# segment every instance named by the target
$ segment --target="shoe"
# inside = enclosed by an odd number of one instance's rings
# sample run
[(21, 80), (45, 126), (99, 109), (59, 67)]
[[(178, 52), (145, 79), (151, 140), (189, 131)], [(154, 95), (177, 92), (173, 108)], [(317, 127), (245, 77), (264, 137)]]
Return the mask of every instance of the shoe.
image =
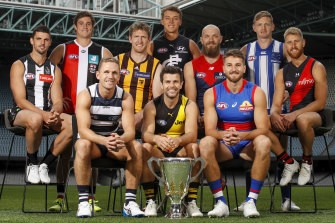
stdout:
[(298, 181), (298, 185), (304, 185), (309, 182), (309, 181), (311, 177), (312, 168), (312, 164), (310, 165), (306, 163), (303, 162), (301, 165), (301, 168), (299, 174)]
[(40, 166), (36, 165), (29, 164), (26, 169), (27, 175), (27, 181), (31, 183), (32, 184), (36, 184), (40, 183), (39, 167)]
[(78, 208), (76, 216), (79, 218), (87, 218), (92, 216), (92, 208), (91, 204), (89, 204), (86, 200), (85, 202), (81, 202), (78, 204)]
[(186, 208), (187, 214), (190, 217), (203, 217), (203, 214), (197, 206), (196, 201), (194, 200), (190, 201), (192, 202), (188, 202), (188, 204)]
[(133, 201), (131, 201), (127, 204), (129, 205), (124, 205), (123, 210), (123, 216), (128, 217), (142, 217), (146, 214), (142, 211), (141, 211), (137, 203)]
[(153, 217), (157, 216), (157, 205), (155, 201), (151, 199), (150, 198), (147, 202), (146, 209), (145, 207), (144, 215), (148, 217)]
[(223, 201), (219, 200), (214, 206), (214, 209), (208, 212), (208, 216), (211, 217), (228, 217), (229, 215), (229, 211), (228, 207)]
[(48, 175), (48, 168), (47, 164), (43, 163), (39, 166), (39, 174), (41, 183), (48, 184), (50, 183), (50, 177)]
[(284, 168), (282, 173), (280, 182), (280, 186), (286, 186), (292, 179), (292, 175), (293, 177), (294, 173), (298, 172), (299, 168), (299, 164), (295, 159), (293, 164), (286, 164), (285, 162)]
[[(93, 208), (94, 206), (94, 212), (101, 212), (102, 210), (102, 208), (97, 205), (98, 201), (94, 199), (94, 203)], [(92, 199), (89, 199), (89, 204), (93, 205), (92, 204)]]
[(300, 207), (296, 205), (292, 200), (291, 202), (289, 198), (286, 198), (284, 202), (282, 203), (281, 207), (282, 211), (286, 212), (289, 211), (299, 211), (300, 209)]
[(243, 201), (239, 206), (233, 209), (234, 211), (243, 212), (244, 210), (245, 201)]
[(61, 210), (65, 210), (66, 208), (65, 202), (64, 202), (63, 198), (57, 198), (54, 202), (55, 204), (48, 209), (51, 212), (60, 212)]
[(259, 217), (260, 215), (260, 214), (257, 210), (255, 203), (251, 198), (249, 201), (245, 202), (243, 213), (245, 217), (250, 218)]

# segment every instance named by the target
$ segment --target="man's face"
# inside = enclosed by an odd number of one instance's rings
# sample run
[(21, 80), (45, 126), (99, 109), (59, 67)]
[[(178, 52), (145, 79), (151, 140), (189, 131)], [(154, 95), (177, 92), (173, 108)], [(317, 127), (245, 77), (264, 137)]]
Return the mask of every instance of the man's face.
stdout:
[(78, 20), (76, 25), (74, 27), (76, 31), (77, 35), (78, 36), (84, 38), (91, 38), (93, 31), (93, 24), (90, 17), (83, 17)]
[(46, 54), (51, 44), (51, 38), (49, 34), (48, 33), (40, 32), (36, 32), (34, 36), (30, 38), (30, 42), (33, 47), (33, 51), (34, 51), (42, 55), (42, 54)]
[(104, 62), (101, 66), (99, 70), (96, 75), (97, 75), (97, 79), (98, 79), (101, 86), (107, 90), (112, 90), (117, 84), (120, 78), (120, 70), (118, 64), (117, 64), (113, 62)]
[(179, 27), (181, 26), (182, 22), (180, 16), (177, 12), (171, 11), (166, 11), (164, 14), (162, 20), (161, 18), (161, 23), (164, 27), (164, 31), (168, 33), (178, 33)]
[(224, 66), (224, 72), (229, 82), (235, 83), (239, 82), (243, 77), (244, 74), (246, 70), (246, 67), (243, 62), (242, 58), (230, 56), (226, 58), (225, 57)]
[(203, 46), (203, 54), (209, 57), (215, 57), (219, 55), (220, 53), (220, 45), (222, 41), (222, 37), (219, 30), (215, 27), (208, 27), (203, 30), (201, 38), (201, 42)]
[(138, 53), (142, 53), (146, 52), (148, 44), (150, 40), (148, 35), (146, 31), (142, 30), (136, 30), (131, 34), (133, 35), (129, 36), (129, 41), (132, 45), (132, 49), (136, 52)]
[(165, 96), (172, 99), (178, 97), (183, 84), (183, 82), (181, 82), (179, 74), (175, 74), (166, 73), (163, 77), (162, 88)]
[(257, 38), (270, 38), (272, 37), (272, 33), (274, 30), (274, 25), (271, 19), (272, 18), (266, 17), (262, 17), (253, 24), (253, 29), (256, 34), (257, 34)]
[(299, 35), (292, 34), (288, 34), (285, 39), (285, 44), (287, 52), (290, 58), (295, 59), (299, 58), (303, 53), (304, 51), (305, 42), (303, 38)]

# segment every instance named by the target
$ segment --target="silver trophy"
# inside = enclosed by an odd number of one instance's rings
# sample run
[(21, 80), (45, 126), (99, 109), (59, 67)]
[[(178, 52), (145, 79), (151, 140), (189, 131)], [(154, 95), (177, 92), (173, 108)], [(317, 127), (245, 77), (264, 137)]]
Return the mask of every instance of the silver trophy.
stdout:
[[(163, 202), (159, 205), (158, 209), (166, 200), (168, 196), (171, 201), (171, 208), (169, 213), (166, 217), (173, 218), (181, 218), (185, 216), (182, 210), (183, 210), (182, 205), (185, 206), (182, 201), (188, 192), (189, 184), (195, 180), (201, 173), (205, 166), (205, 161), (200, 157), (195, 159), (189, 158), (165, 158), (159, 159), (152, 156), (148, 161), (148, 165), (150, 170), (158, 180), (164, 184), (165, 190), (165, 198)], [(191, 177), (192, 171), (192, 167), (199, 161), (201, 165), (199, 172), (195, 176)], [(159, 167), (161, 172), (161, 177), (157, 175), (152, 165), (153, 161), (155, 161)]]

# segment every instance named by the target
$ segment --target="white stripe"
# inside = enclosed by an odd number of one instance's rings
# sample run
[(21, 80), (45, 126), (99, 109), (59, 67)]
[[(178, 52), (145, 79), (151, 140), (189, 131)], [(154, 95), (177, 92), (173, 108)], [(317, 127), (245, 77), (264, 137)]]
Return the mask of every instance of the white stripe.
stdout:
[(269, 93), (268, 86), (268, 71), (269, 73), (268, 66), (268, 56), (266, 55), (260, 55), (259, 58), (259, 71), (260, 85), (259, 85), (264, 92), (265, 92), (267, 103), (267, 108), (269, 109), (270, 107), (268, 97)]
[(88, 68), (88, 47), (81, 47), (78, 43), (79, 49), (78, 56), (79, 54), (78, 65), (78, 75), (77, 90), (77, 94), (78, 94), (84, 89), (86, 89), (87, 82)]
[(248, 197), (251, 198), (255, 199), (256, 201), (258, 198), (259, 194), (251, 192), (249, 192)]
[(250, 81), (253, 83), (255, 83), (255, 77), (254, 64), (255, 60), (251, 61), (248, 60), (249, 56), (253, 56), (256, 57), (255, 53), (256, 49), (256, 42), (253, 42), (250, 44), (250, 48), (249, 53), (246, 57), (246, 58), (248, 62), (249, 69), (249, 73)]
[(122, 109), (121, 107), (103, 106), (91, 106), (90, 111), (91, 114), (102, 115), (120, 115), (122, 113)]

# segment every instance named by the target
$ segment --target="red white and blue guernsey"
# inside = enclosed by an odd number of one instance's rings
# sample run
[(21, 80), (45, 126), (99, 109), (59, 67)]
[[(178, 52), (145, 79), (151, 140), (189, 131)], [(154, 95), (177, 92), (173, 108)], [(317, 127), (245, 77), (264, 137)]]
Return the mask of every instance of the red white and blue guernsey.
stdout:
[(265, 93), (267, 100), (267, 109), (269, 110), (271, 107), (273, 99), (275, 80), (275, 76), (277, 72), (280, 68), (283, 63), (284, 59), (283, 47), (283, 43), (276, 40), (273, 40), (271, 44), (265, 49), (262, 49), (259, 45), (257, 41), (252, 42), (247, 45), (246, 58), (246, 62), (248, 66), (249, 74), (248, 79), (253, 83), (259, 86)]
[[(229, 89), (226, 81), (213, 87), (215, 106), (218, 118), (218, 122), (217, 127), (220, 130), (226, 130), (231, 127), (235, 127), (237, 131), (250, 131), (256, 128), (254, 121), (254, 96), (257, 86), (254, 84), (243, 79), (243, 84), (239, 92), (234, 94)], [(235, 158), (238, 157), (240, 152), (246, 145), (251, 142), (247, 140), (243, 140), (238, 144), (234, 146), (227, 146), (233, 154)]]
[(98, 44), (91, 42), (87, 47), (83, 47), (78, 44), (76, 40), (74, 40), (64, 44), (64, 48), (63, 59), (61, 66), (63, 77), (62, 81), (63, 95), (64, 98), (69, 97), (72, 102), (69, 109), (63, 111), (70, 114), (74, 113), (75, 109), (76, 101), (77, 94), (84, 89), (93, 84), (98, 82), (96, 76), (96, 72), (98, 68), (98, 64), (103, 56), (104, 47)]

